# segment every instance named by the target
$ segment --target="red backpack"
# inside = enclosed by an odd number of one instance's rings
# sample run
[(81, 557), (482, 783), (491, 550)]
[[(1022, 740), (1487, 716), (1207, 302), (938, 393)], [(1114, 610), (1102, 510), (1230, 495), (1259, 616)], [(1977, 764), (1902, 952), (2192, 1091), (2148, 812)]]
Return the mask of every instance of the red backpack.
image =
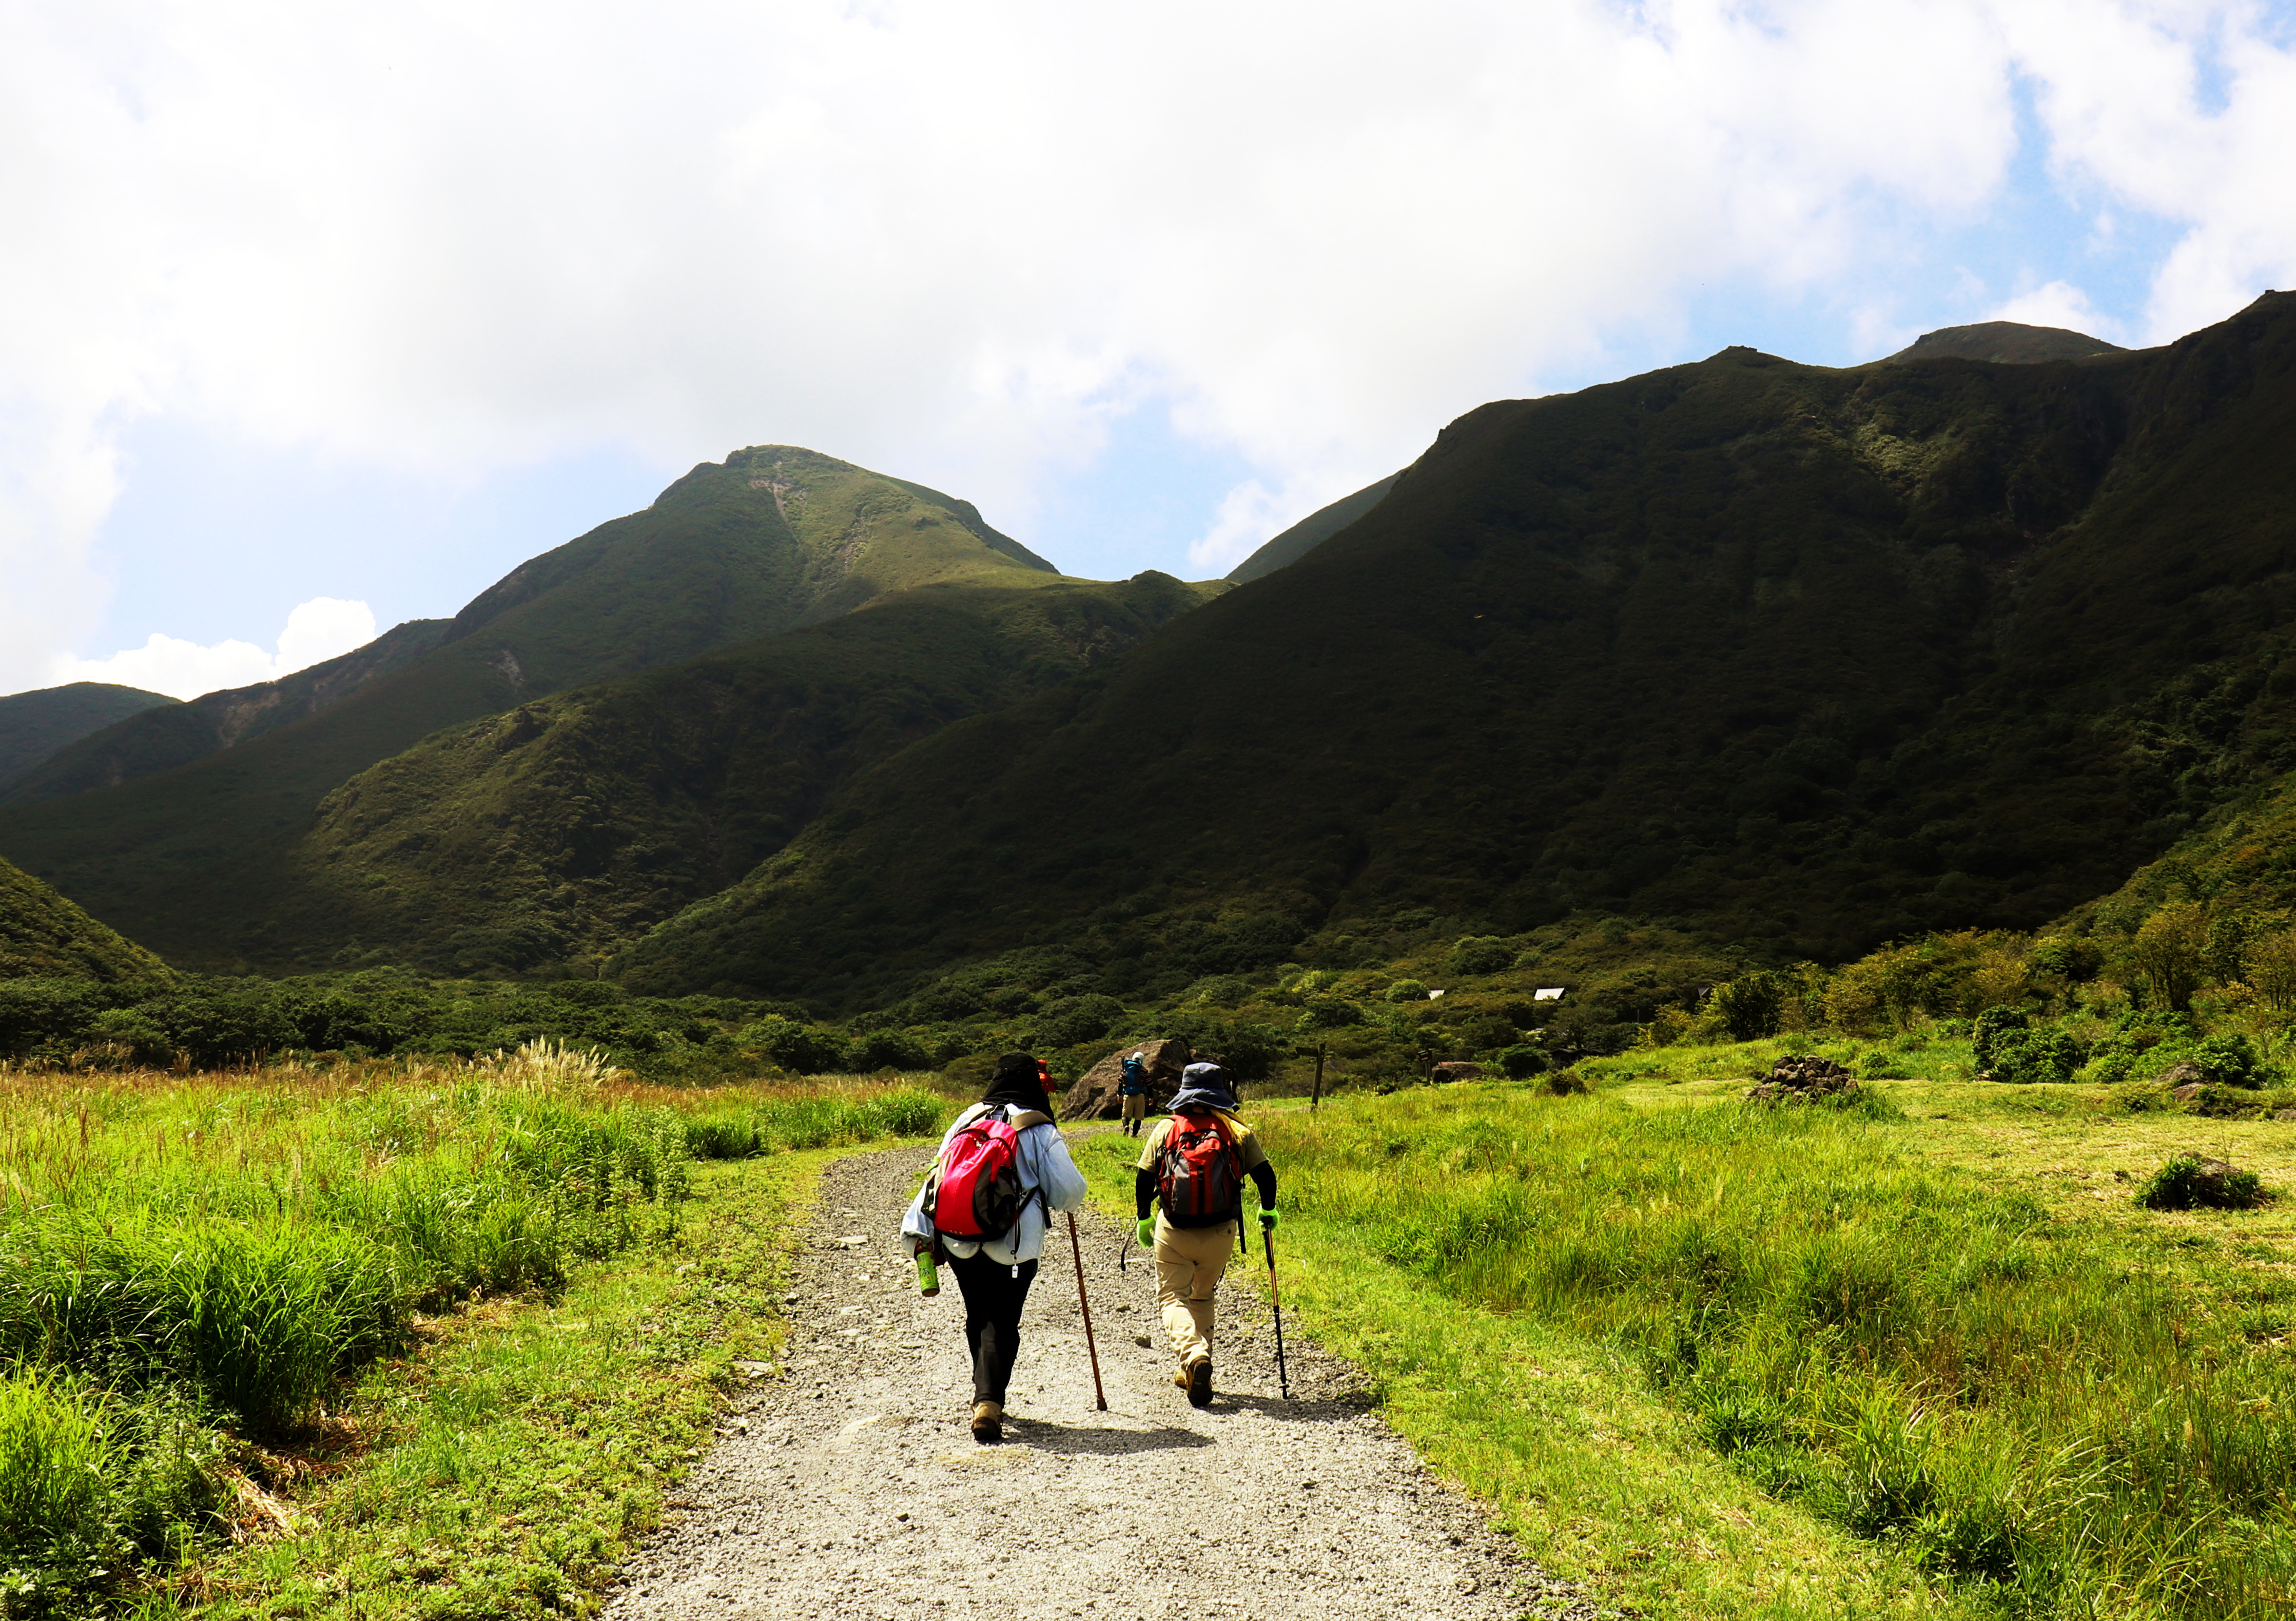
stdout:
[(995, 1239), (1012, 1230), (1029, 1199), (1041, 1197), (1041, 1189), (1023, 1189), (1016, 1163), (1020, 1131), (1050, 1121), (1046, 1115), (1030, 1110), (1007, 1115), (1003, 1107), (990, 1108), (956, 1131), (943, 1148), (925, 1191), (924, 1210), (939, 1234), (966, 1239)]
[(1189, 1112), (1171, 1115), (1158, 1169), (1158, 1189), (1167, 1217), (1177, 1226), (1210, 1225), (1241, 1215), (1242, 1170), (1240, 1156), (1225, 1120), (1216, 1113)]

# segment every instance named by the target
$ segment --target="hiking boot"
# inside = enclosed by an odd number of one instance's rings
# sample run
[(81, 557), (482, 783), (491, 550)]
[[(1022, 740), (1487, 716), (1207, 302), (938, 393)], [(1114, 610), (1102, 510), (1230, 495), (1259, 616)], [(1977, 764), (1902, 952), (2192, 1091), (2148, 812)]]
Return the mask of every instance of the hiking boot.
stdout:
[(1001, 1403), (985, 1401), (975, 1403), (971, 1422), (971, 1430), (977, 1443), (986, 1445), (1001, 1443), (1003, 1410)]
[(1191, 1364), (1185, 1371), (1187, 1396), (1191, 1405), (1200, 1409), (1209, 1407), (1212, 1399), (1212, 1370), (1210, 1360), (1206, 1358)]

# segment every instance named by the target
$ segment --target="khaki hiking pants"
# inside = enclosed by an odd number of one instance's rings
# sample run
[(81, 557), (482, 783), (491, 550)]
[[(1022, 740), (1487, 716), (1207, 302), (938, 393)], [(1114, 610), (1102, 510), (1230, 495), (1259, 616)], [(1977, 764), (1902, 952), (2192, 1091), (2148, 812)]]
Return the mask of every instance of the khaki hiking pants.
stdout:
[(1159, 1301), (1168, 1342), (1183, 1367), (1210, 1358), (1215, 1292), (1235, 1246), (1238, 1225), (1233, 1222), (1201, 1229), (1177, 1229), (1160, 1213), (1154, 1232)]
[(1146, 1099), (1144, 1094), (1134, 1094), (1121, 1097), (1122, 1113), (1121, 1118), (1128, 1123), (1144, 1119)]

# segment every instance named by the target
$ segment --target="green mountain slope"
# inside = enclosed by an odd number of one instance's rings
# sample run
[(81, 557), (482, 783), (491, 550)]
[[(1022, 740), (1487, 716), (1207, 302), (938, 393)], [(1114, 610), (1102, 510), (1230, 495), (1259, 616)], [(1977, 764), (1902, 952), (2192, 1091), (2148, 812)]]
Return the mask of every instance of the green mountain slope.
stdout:
[[(1451, 425), (1373, 512), (1283, 572), (1237, 589), (1060, 691), (950, 728), (859, 779), (792, 845), (735, 886), (653, 930), (620, 963), (633, 988), (729, 986), (877, 999), (950, 962), (1035, 942), (1153, 940), (1175, 920), (1277, 915), (1332, 937), (1415, 908), (1511, 932), (1577, 911), (1670, 918), (1767, 953), (1841, 959), (1876, 941), (1932, 926), (2034, 924), (2113, 885), (2246, 773), (2287, 769), (2296, 708), (2265, 679), (2296, 616), (2296, 295), (2269, 295), (2232, 320), (2162, 349), (2077, 362), (1998, 365), (1950, 358), (1830, 372), (1742, 350), (1575, 395), (1487, 406)], [(2196, 726), (2246, 739), (2217, 775), (2194, 776), (2173, 738)], [(2226, 694), (2191, 687), (2200, 665), (2232, 671)]]
[(178, 706), (178, 699), (111, 683), (81, 682), (0, 696), (0, 790), (29, 775), (64, 747), (138, 712)]
[(935, 586), (897, 595), (839, 620), (671, 668), (542, 700), (435, 736), (365, 771), (324, 798), (310, 827), (210, 873), (198, 891), (180, 896), (162, 926), (184, 932), (185, 961), (275, 969), (389, 962), (458, 975), (585, 964), (685, 905), (723, 888), (785, 843), (847, 779), (949, 722), (1048, 688), (1131, 645), (1217, 591), (1152, 573), (1111, 585), (1033, 575), (1013, 586)]
[(1372, 510), (1382, 499), (1401, 474), (1389, 476), (1317, 511), (1271, 539), (1230, 572), (1226, 579), (1240, 583), (1260, 578), (1292, 563)]
[[(2060, 926), (2068, 932), (2129, 935), (2155, 909), (2181, 900), (2202, 902), (2216, 911), (2296, 915), (2296, 773), (2253, 786), (2208, 814), (2202, 824), (2109, 893), (2077, 909)], [(2296, 689), (2296, 657), (2267, 678), (2267, 685)], [(2207, 739), (2186, 736), (2179, 741), (2200, 745), (2194, 753), (2221, 755), (2225, 751), (2208, 747)], [(2233, 763), (2219, 758), (2210, 764)]]
[(643, 512), (617, 520), (520, 566), (447, 621), (411, 621), (348, 654), (272, 683), (202, 696), (178, 712), (144, 717), (89, 738), (19, 785), (4, 802), (28, 803), (129, 782), (203, 757), (331, 708), (378, 680), (420, 662), (459, 666), (397, 687), (386, 706), (406, 713), (396, 731), (412, 736), (572, 685), (610, 679), (836, 615), (878, 596), (935, 580), (999, 574), (1017, 567), (1050, 573), (1052, 566), (984, 523), (972, 504), (794, 447), (757, 447), (693, 470)]
[[(983, 523), (971, 505), (808, 451), (764, 446), (693, 469), (643, 512), (620, 518), (521, 566), (464, 608), (428, 650), (385, 674), (351, 686), (328, 705), (174, 769), (97, 790), (0, 810), (0, 851), (86, 906), (187, 961), (201, 960), (210, 930), (203, 919), (217, 879), (264, 843), (303, 828), (321, 797), (349, 778), (434, 733), (574, 686), (616, 679), (829, 619), (888, 593), (938, 583), (1054, 580), (1049, 566)], [(133, 753), (127, 740), (100, 736), (79, 745)]]
[(88, 916), (84, 910), (5, 860), (0, 859), (0, 980), (27, 977), (86, 978), (110, 983), (164, 982), (174, 979), (174, 973), (155, 956)]
[(1956, 358), (2010, 364), (2025, 364), (2088, 358), (2128, 352), (2119, 347), (2069, 329), (2031, 326), (2012, 322), (1999, 321), (1940, 329), (1923, 335), (1905, 350), (1889, 357), (1887, 362)]

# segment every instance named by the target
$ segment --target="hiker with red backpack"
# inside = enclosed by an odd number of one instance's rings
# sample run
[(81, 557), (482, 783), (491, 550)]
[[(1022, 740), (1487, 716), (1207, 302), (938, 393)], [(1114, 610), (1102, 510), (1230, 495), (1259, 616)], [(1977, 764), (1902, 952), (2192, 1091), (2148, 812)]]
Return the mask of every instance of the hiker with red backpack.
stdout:
[[(1255, 1133), (1237, 1117), (1239, 1105), (1224, 1071), (1215, 1063), (1188, 1065), (1165, 1119), (1149, 1133), (1136, 1164), (1136, 1190), (1138, 1241), (1154, 1251), (1163, 1323), (1179, 1364), (1174, 1378), (1194, 1407), (1204, 1408), (1211, 1401), (1211, 1356), (1215, 1293), (1238, 1238), (1242, 1217), (1242, 1184), (1247, 1174), (1259, 1188), (1261, 1230), (1271, 1233), (1277, 1223), (1275, 1173)], [(1150, 1212), (1160, 1202), (1162, 1214), (1152, 1222)]]
[(1017, 1349), (1020, 1319), (1043, 1251), (1047, 1210), (1074, 1211), (1083, 1205), (1087, 1189), (1052, 1119), (1048, 1071), (1030, 1055), (1012, 1052), (1000, 1057), (982, 1100), (958, 1116), (945, 1136), (932, 1172), (908, 1209), (900, 1230), (914, 1255), (930, 1251), (955, 1271), (965, 1307), (965, 1335), (973, 1369), (972, 1435), (983, 1445), (1001, 1441), (1005, 1395)]

